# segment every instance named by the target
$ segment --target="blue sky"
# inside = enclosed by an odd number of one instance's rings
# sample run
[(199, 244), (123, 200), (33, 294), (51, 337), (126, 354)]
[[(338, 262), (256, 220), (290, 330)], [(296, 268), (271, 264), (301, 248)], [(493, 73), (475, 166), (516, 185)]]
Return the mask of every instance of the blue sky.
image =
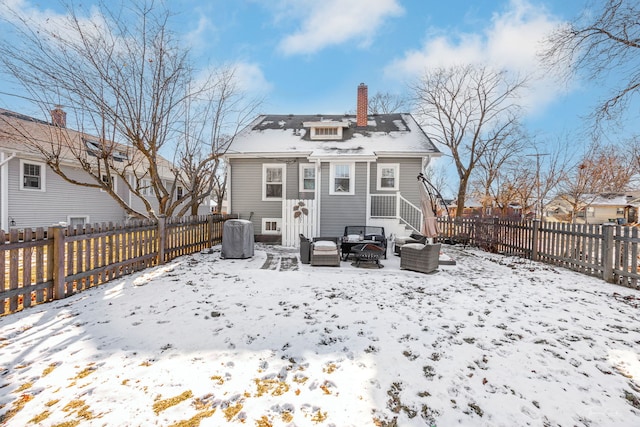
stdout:
[[(577, 140), (586, 123), (580, 118), (588, 113), (600, 94), (601, 87), (587, 81), (576, 80), (566, 87), (540, 72), (535, 56), (541, 39), (555, 25), (578, 16), (586, 0), (404, 0), (171, 0), (166, 2), (176, 14), (171, 25), (202, 68), (214, 67), (223, 63), (235, 65), (244, 88), (251, 94), (264, 96), (266, 100), (260, 112), (290, 114), (337, 114), (355, 111), (356, 86), (362, 82), (368, 85), (370, 96), (378, 92), (407, 94), (407, 85), (417, 80), (426, 67), (449, 65), (455, 63), (481, 61), (521, 74), (528, 73), (541, 78), (532, 80), (529, 91), (523, 94), (522, 103), (527, 109), (525, 123), (538, 140), (550, 140), (562, 135), (574, 135)], [(0, 5), (4, 3), (32, 14), (55, 15), (60, 9), (44, 10), (44, 4), (51, 8), (54, 2), (18, 0), (0, 0)], [(14, 109), (19, 100), (15, 89), (4, 87), (0, 85), (0, 100), (0, 107)], [(638, 132), (637, 128), (626, 127), (622, 133)]]
[[(294, 0), (269, 1), (261, 0), (232, 2), (224, 1), (202, 2), (194, 0), (183, 0), (180, 4), (183, 11), (182, 18), (190, 23), (194, 52), (206, 58), (237, 62), (249, 88), (263, 90), (266, 96), (265, 111), (272, 113), (342, 113), (355, 110), (356, 87), (361, 81), (368, 85), (370, 95), (377, 92), (406, 93), (408, 85), (420, 76), (425, 67), (472, 61), (486, 60), (516, 72), (538, 72), (535, 53), (542, 36), (555, 25), (578, 14), (583, 2), (579, 0), (564, 1), (454, 0), (443, 2), (427, 0), (355, 0), (348, 2), (337, 0), (318, 1)], [(523, 102), (528, 107), (527, 122), (532, 128), (569, 133), (571, 125), (581, 127), (576, 117), (587, 112), (596, 98), (577, 81), (570, 91), (547, 79), (533, 83)]]

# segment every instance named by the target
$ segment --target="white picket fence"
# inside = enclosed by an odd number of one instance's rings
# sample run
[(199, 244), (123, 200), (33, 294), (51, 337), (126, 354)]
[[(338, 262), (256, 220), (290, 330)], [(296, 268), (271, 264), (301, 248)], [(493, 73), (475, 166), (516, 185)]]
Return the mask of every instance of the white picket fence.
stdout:
[(312, 199), (306, 200), (283, 200), (282, 224), (281, 228), (282, 236), (282, 246), (299, 247), (299, 235), (302, 234), (308, 237), (312, 237), (317, 234), (316, 225), (317, 220), (316, 201)]

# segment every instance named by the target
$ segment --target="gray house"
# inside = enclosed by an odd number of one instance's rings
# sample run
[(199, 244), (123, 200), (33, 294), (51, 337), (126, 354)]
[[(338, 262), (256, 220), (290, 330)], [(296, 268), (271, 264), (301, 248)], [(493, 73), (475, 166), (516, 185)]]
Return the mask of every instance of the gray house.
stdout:
[[(38, 150), (24, 142), (25, 135), (52, 150), (60, 149), (63, 160), (62, 167), (67, 175), (80, 182), (91, 182), (91, 178), (80, 166), (77, 158), (55, 142), (60, 139), (59, 133), (64, 129), (64, 135), (76, 149), (81, 148), (90, 162), (92, 150), (97, 149), (93, 144), (95, 137), (66, 128), (66, 116), (61, 109), (52, 110), (51, 123), (0, 108), (0, 229), (44, 227), (59, 223), (75, 225), (112, 222), (121, 223), (128, 219), (126, 212), (115, 200), (102, 190), (69, 183), (51, 170), (43, 160), (43, 156)], [(130, 191), (127, 184), (145, 186), (144, 178), (136, 180), (132, 175), (127, 177), (127, 182), (121, 177), (116, 177), (111, 185), (127, 205), (141, 211), (144, 205), (139, 197)], [(171, 163), (160, 157), (157, 167), (168, 182), (173, 182), (174, 176)], [(114, 156), (121, 156), (122, 164), (131, 164), (135, 153), (123, 146), (121, 151), (116, 150)], [(141, 191), (147, 200), (155, 198), (150, 187)], [(139, 161), (136, 168), (145, 168), (144, 161)], [(204, 210), (209, 210), (208, 203)]]
[(368, 103), (367, 86), (361, 83), (357, 90), (357, 115), (262, 115), (257, 118), (235, 138), (226, 154), (228, 179), (227, 198), (229, 211), (253, 222), (256, 240), (281, 241), (283, 245), (296, 246), (300, 232), (308, 237), (323, 236), (341, 236), (346, 225), (363, 225), (384, 226), (387, 234), (409, 234), (412, 230), (419, 230), (421, 218), (418, 174), (423, 171), (432, 158), (442, 155), (410, 114), (402, 113), (368, 115), (367, 108)]

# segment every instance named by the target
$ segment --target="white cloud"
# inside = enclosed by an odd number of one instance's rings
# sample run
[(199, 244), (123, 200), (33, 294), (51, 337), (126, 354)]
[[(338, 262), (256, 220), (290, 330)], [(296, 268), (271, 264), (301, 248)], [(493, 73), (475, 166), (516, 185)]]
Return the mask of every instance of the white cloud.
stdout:
[(558, 95), (558, 86), (550, 76), (544, 74), (537, 56), (543, 39), (560, 21), (549, 13), (544, 7), (537, 7), (525, 0), (511, 0), (507, 9), (503, 12), (494, 14), (488, 27), (482, 33), (463, 33), (432, 36), (426, 40), (421, 49), (407, 51), (402, 58), (391, 63), (385, 70), (386, 75), (393, 78), (414, 79), (420, 76), (427, 68), (444, 67), (460, 64), (478, 63), (485, 64), (509, 71), (519, 75), (531, 77), (528, 89), (523, 95), (523, 106), (533, 113), (542, 109)]
[(244, 91), (260, 95), (264, 95), (269, 92), (270, 92), (273, 86), (265, 77), (259, 65), (254, 63), (242, 62), (234, 63), (235, 69), (235, 76), (238, 82), (240, 88)]
[(400, 15), (405, 12), (396, 0), (378, 0), (374, 2), (367, 0), (341, 0), (309, 1), (298, 2), (293, 6), (290, 0), (286, 0), (279, 6), (291, 5), (292, 7), (280, 15), (280, 20), (287, 19), (301, 20), (301, 24), (296, 32), (285, 37), (280, 43), (280, 48), (286, 55), (314, 53), (328, 46), (354, 41), (364, 46), (369, 45), (374, 37), (376, 32), (383, 23), (386, 18)]
[(200, 51), (205, 51), (212, 35), (215, 34), (216, 26), (203, 14), (199, 14), (197, 24), (194, 28), (186, 33), (183, 37), (184, 40), (190, 47)]

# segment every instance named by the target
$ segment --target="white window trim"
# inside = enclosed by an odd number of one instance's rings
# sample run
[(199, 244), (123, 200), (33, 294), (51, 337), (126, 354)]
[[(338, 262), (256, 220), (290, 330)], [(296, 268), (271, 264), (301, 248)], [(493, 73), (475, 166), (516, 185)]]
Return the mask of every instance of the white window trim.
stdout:
[[(310, 122), (303, 122), (303, 128), (310, 128), (310, 140), (341, 140), (343, 137), (343, 129), (348, 127), (350, 125), (348, 123), (340, 121), (314, 121)], [(337, 133), (334, 135), (320, 135), (318, 131), (320, 128), (325, 129), (336, 129)]]
[(145, 196), (150, 196), (153, 190), (151, 187), (151, 180), (147, 178), (142, 178), (137, 180), (137, 187), (138, 185), (140, 195)]
[[(399, 191), (399, 183), (400, 165), (397, 163), (377, 163), (377, 180), (376, 187), (377, 191)], [(382, 168), (392, 168), (395, 170), (394, 179), (394, 187), (390, 188), (391, 187), (382, 187)]]
[[(331, 162), (330, 165), (330, 176), (329, 195), (355, 195), (355, 162)], [(350, 185), (349, 187), (349, 191), (345, 192), (335, 192), (335, 167), (340, 165), (344, 165), (349, 166), (349, 181)]]
[[(20, 190), (39, 192), (46, 192), (46, 164), (39, 162), (20, 159)], [(24, 187), (24, 164), (35, 165), (40, 166), (40, 188), (36, 188)]]
[(316, 165), (313, 163), (301, 163), (299, 166), (299, 192), (311, 192), (311, 193), (315, 192), (315, 188), (313, 189), (304, 189), (304, 169), (314, 169), (314, 187), (318, 186), (317, 185), (317, 180)]
[(74, 218), (84, 218), (85, 222), (84, 225), (90, 224), (90, 216), (88, 215), (67, 215), (67, 224), (71, 224), (71, 219)]
[[(118, 176), (113, 174), (112, 173), (111, 177), (113, 181), (113, 190), (117, 195), (118, 191)], [(105, 192), (107, 191), (101, 188), (100, 190), (101, 192)], [(106, 176), (106, 174), (102, 174), (100, 178), (102, 181), (102, 176)], [(104, 182), (104, 181), (101, 182), (105, 183)]]
[[(282, 163), (276, 164), (262, 164), (262, 201), (281, 201), (285, 198), (286, 194), (286, 164)], [(275, 197), (266, 197), (266, 172), (268, 168), (282, 168), (282, 197), (277, 198)]]
[[(282, 218), (262, 218), (262, 234), (273, 235), (281, 235)], [(266, 223), (269, 222), (276, 222), (276, 230), (266, 230)]]

